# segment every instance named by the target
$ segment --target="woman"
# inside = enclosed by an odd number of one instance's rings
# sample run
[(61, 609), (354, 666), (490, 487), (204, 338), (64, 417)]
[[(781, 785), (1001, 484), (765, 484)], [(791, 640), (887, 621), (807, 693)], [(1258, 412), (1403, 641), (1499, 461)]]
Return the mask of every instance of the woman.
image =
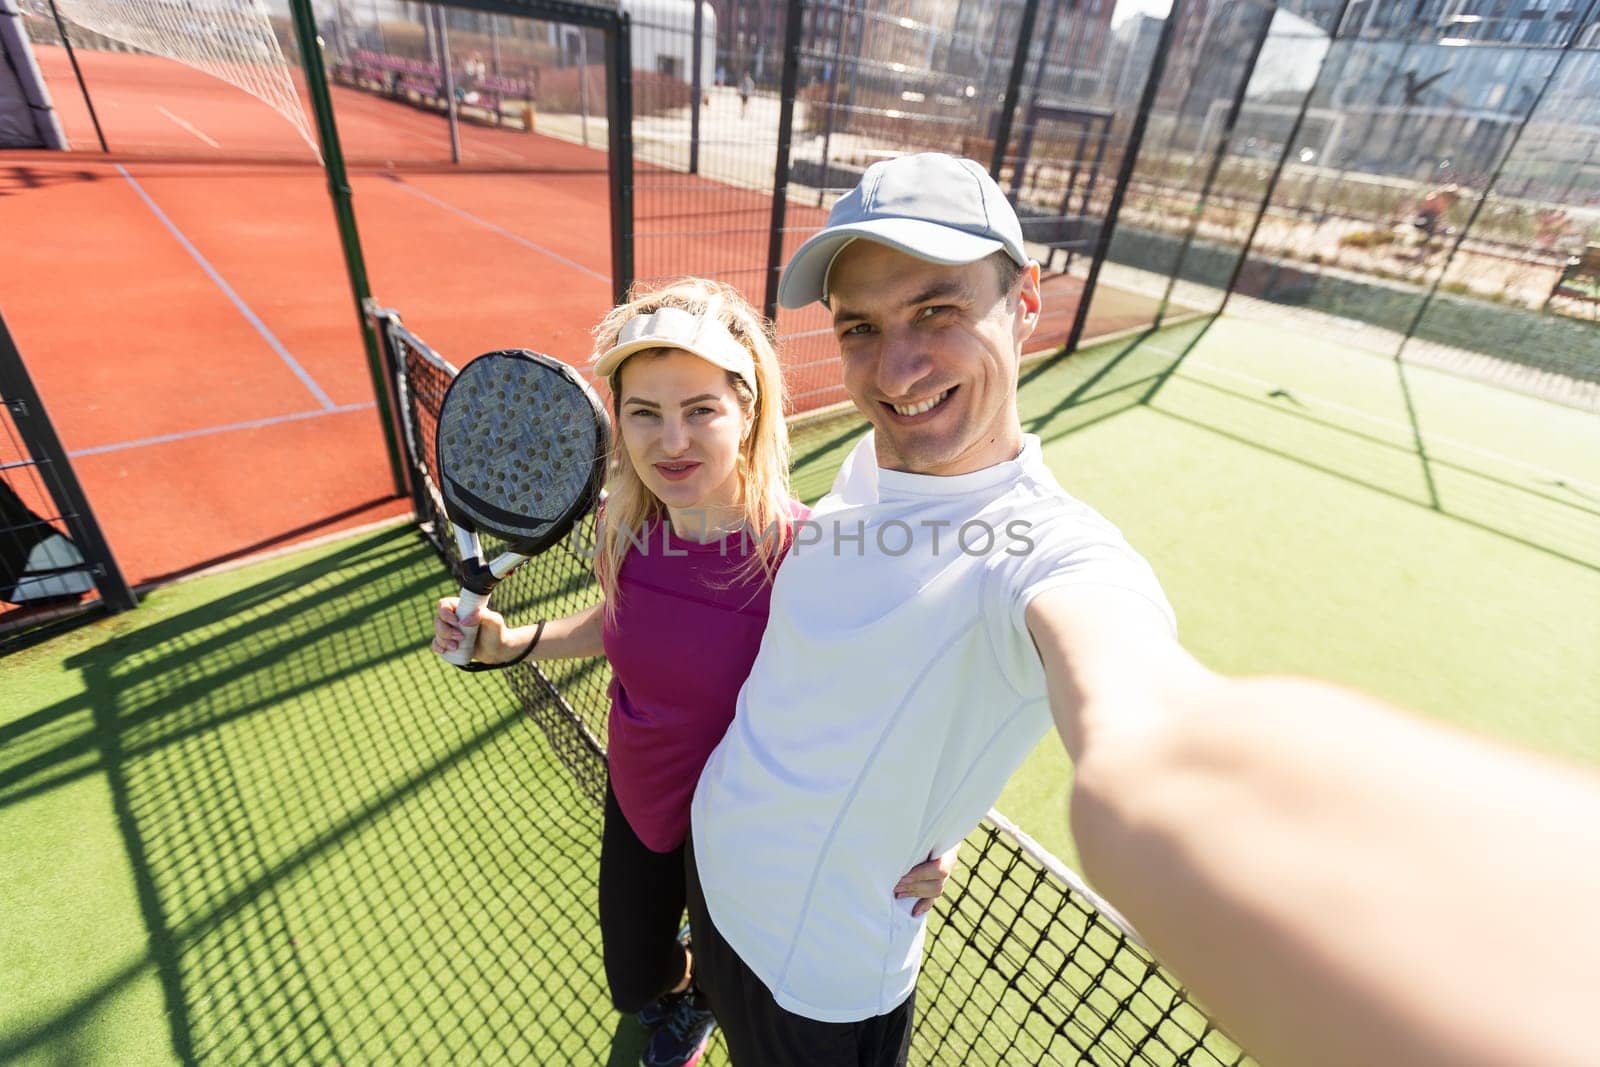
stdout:
[[(695, 990), (692, 946), (678, 939), (685, 903), (683, 848), (692, 795), (705, 761), (725, 731), (765, 629), (772, 578), (790, 544), (793, 523), (808, 513), (788, 491), (788, 449), (781, 370), (765, 323), (734, 289), (711, 281), (685, 279), (614, 308), (596, 328), (596, 375), (608, 382), (617, 438), (598, 535), (595, 570), (603, 601), (578, 614), (514, 629), (493, 611), (483, 611), (473, 659), (490, 665), (606, 654), (613, 668), (608, 736), (609, 773), (599, 879), (599, 910), (607, 978), (615, 1006), (656, 1027), (643, 1061), (646, 1067), (678, 1067), (696, 1062), (715, 1024)], [(941, 892), (955, 852), (918, 866), (887, 892), (922, 897), (921, 911)], [(439, 601), (433, 651), (455, 650), (462, 637), (454, 597)]]

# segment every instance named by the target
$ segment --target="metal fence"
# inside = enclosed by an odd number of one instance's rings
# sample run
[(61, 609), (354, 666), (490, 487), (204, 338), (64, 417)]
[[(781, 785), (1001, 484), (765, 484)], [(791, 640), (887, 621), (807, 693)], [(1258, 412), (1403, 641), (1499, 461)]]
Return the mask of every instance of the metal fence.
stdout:
[[(777, 310), (775, 285), (785, 260), (871, 162), (913, 150), (939, 149), (982, 160), (1015, 201), (1034, 255), (1044, 266), (1045, 310), (1033, 349), (1067, 351), (1095, 339), (1222, 311), (1270, 317), (1406, 361), (1421, 362), (1600, 411), (1600, 0), (1553, 0), (1507, 17), (1477, 1), (1425, 0), (1398, 6), (1362, 0), (1176, 0), (1164, 16), (1124, 0), (974, 0), (935, 5), (888, 0), (622, 0), (613, 8), (549, 0), (468, 0), (398, 7), (319, 1), (311, 24), (338, 94), (313, 106), (355, 163), (431, 162), (447, 167), (605, 171), (614, 294), (688, 273), (730, 281), (776, 319), (794, 412), (823, 408), (846, 399), (825, 309)], [(414, 112), (407, 136), (363, 140), (362, 107)], [(59, 34), (39, 0), (27, 0), (29, 33)], [(493, 264), (451, 264), (498, 284)], [(355, 260), (355, 218), (344, 204), (341, 215)], [(303, 35), (272, 19), (286, 49)], [(508, 132), (535, 131), (546, 136), (505, 142)]]
[(997, 0), (922, 6), (896, 0), (810, 0), (797, 4), (710, 1), (638, 13), (634, 66), (685, 72), (698, 106), (635, 121), (641, 213), (634, 233), (643, 283), (682, 273), (705, 273), (736, 284), (775, 315), (798, 411), (844, 399), (823, 309), (776, 310), (771, 299), (786, 254), (824, 222), (826, 208), (875, 160), (914, 150), (943, 150), (983, 160), (1014, 200), (1045, 277), (1046, 319), (1033, 344), (1046, 349), (1223, 310), (1274, 315), (1323, 332), (1331, 319), (1359, 344), (1580, 404), (1593, 404), (1600, 253), (1600, 19), (1593, 0), (1563, 0), (1502, 19), (1459, 3), (1375, 4), (1360, 0), (1179, 0), (1164, 17), (1108, 0)]
[[(1122, 261), (1218, 295), (1236, 312), (1268, 315), (1391, 356), (1478, 376), (1578, 406), (1600, 405), (1600, 103), (1600, 5), (1591, 0), (1530, 8), (1521, 18), (1492, 18), (1453, 4), (1375, 5), (1354, 0), (1336, 5), (1255, 5), (1272, 20), (1231, 128), (1223, 98), (1208, 91), (1183, 125), (1202, 139), (1223, 131), (1207, 182), (1194, 202), (1175, 197), (1170, 180), (1157, 183), (1140, 209), (1126, 216)], [(1148, 163), (1152, 172), (1179, 167), (1187, 146), (1178, 142)]]
[(0, 635), (10, 634), (49, 620), (98, 608), (119, 612), (136, 606), (136, 596), (122, 575), (4, 321), (0, 318), (0, 439)]
[[(634, 67), (685, 72), (695, 107), (635, 122), (638, 279), (646, 285), (684, 272), (710, 275), (738, 286), (777, 322), (795, 411), (824, 407), (845, 398), (823, 309), (778, 310), (775, 285), (787, 256), (825, 221), (827, 208), (876, 160), (919, 150), (947, 151), (982, 161), (1016, 201), (1032, 251), (1045, 267), (1046, 313), (1032, 344), (1036, 349), (1069, 348), (1081, 338), (1147, 325), (1158, 317), (1163, 287), (1104, 282), (1105, 298), (1088, 300), (1147, 123), (1169, 38), (1155, 51), (1122, 47), (1110, 0), (1004, 0), (935, 6), (888, 0), (815, 0), (790, 4), (744, 0), (642, 9), (633, 16)], [(1241, 82), (1248, 63), (1232, 63)]]
[[(1345, 333), (1356, 343), (1584, 404), (1600, 403), (1595, 334), (1600, 302), (1600, 0), (1552, 0), (1516, 11), (1477, 0), (1176, 0), (1163, 16), (1129, 0), (968, 0), (940, 5), (888, 0), (630, 0), (595, 6), (555, 0), (461, 0), (438, 6), (317, 0), (316, 28), (338, 93), (332, 105), (352, 164), (422, 163), (488, 168), (609, 171), (615, 293), (688, 273), (731, 282), (776, 319), (797, 412), (844, 399), (823, 310), (777, 311), (775, 282), (788, 254), (824, 221), (827, 208), (873, 161), (912, 150), (944, 150), (982, 160), (1016, 202), (1033, 253), (1045, 267), (1045, 314), (1032, 346), (1049, 350), (1230, 307)], [(377, 101), (415, 113), (404, 137), (363, 138), (362, 110)], [(60, 35), (44, 0), (25, 0), (28, 31), (42, 40)], [(546, 136), (510, 146), (496, 135), (533, 129)], [(295, 33), (277, 16), (271, 26), (290, 56)], [(91, 47), (118, 45), (78, 26)]]

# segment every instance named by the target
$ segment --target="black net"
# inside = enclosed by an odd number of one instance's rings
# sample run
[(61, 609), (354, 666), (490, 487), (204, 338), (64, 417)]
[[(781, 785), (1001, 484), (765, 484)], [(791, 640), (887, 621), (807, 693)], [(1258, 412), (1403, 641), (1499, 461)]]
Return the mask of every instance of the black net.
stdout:
[[(604, 738), (610, 673), (602, 660), (572, 660), (541, 664), (527, 663), (504, 673), (529, 715), (544, 729), (552, 747), (586, 796), (598, 804), (605, 794)], [(439, 406), (456, 369), (392, 317), (385, 321), (383, 333), (397, 384), (396, 393), (420, 526), (454, 570), (460, 560), (436, 483), (434, 443)], [(590, 569), (593, 541), (593, 519), (586, 519), (562, 542), (528, 563), (495, 589), (494, 608), (513, 619), (560, 616), (578, 610), (599, 600)], [(491, 541), (483, 546), (491, 557), (499, 547)]]
[(962, 866), (929, 921), (926, 957), (918, 988), (918, 1025), (914, 1045), (916, 1062), (947, 1064), (1055, 1063), (1224, 1065), (1245, 1063), (1244, 1053), (1189, 1000), (1182, 989), (1082, 883), (995, 812), (965, 841)]
[[(929, 921), (925, 962), (919, 984), (913, 1062), (938, 1064), (1241, 1064), (1247, 1058), (1208, 1018), (1138, 942), (1123, 922), (1070, 872), (994, 812), (966, 841), (960, 867)], [(603, 659), (522, 664), (501, 673), (525, 711), (540, 727), (570, 778), (551, 787), (585, 796), (596, 809), (603, 799), (606, 773), (604, 746), (610, 672)], [(455, 563), (454, 541), (433, 487), (432, 440), (438, 403), (455, 369), (387, 312), (378, 316), (391, 362), (418, 504), (418, 523), (447, 561)], [(585, 523), (566, 541), (529, 562), (496, 589), (495, 607), (516, 622), (565, 614), (596, 602), (598, 594), (590, 573), (593, 527)], [(594, 939), (592, 917), (563, 912), (549, 916), (550, 923), (578, 924), (586, 941)], [(586, 847), (598, 853), (598, 819), (584, 817), (595, 833)], [(573, 932), (565, 928), (531, 936), (564, 940)], [(593, 1019), (578, 1016), (569, 1025), (593, 1026)], [(726, 1062), (718, 1050), (711, 1062)]]

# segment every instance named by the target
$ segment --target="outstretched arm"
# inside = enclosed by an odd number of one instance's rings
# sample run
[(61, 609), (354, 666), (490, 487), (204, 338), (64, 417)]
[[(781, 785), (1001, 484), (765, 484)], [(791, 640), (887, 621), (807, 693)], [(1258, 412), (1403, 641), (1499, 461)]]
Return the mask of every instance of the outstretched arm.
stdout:
[[(604, 607), (603, 602), (572, 615), (548, 621), (529, 659), (546, 660), (598, 656), (604, 653), (601, 634)], [(481, 613), (473, 655), (475, 661), (489, 664), (506, 663), (517, 658), (534, 638), (538, 624), (510, 628), (499, 613), (485, 608)], [(446, 597), (439, 600), (434, 621), (435, 636), (431, 646), (434, 652), (441, 655), (458, 647), (464, 634), (456, 613), (458, 597)]]
[(1056, 723), (1076, 766), (1071, 822), (1088, 875), (1133, 922), (1153, 949), (1242, 1043), (1265, 1062), (1446, 1064), (1583, 1061), (1594, 1053), (1592, 1013), (1600, 976), (1600, 777), (1420, 719), (1354, 692), (1298, 678), (1225, 679), (1202, 668), (1169, 636), (1164, 620), (1139, 598), (1114, 589), (1078, 589), (1043, 594), (1029, 606), (1027, 620), (1047, 673)]

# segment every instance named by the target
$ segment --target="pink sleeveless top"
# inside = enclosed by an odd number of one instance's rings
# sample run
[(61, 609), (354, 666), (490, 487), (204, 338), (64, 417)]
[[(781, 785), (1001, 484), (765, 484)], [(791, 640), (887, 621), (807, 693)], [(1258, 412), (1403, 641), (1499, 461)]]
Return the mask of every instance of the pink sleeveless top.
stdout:
[[(740, 574), (753, 548), (745, 536), (699, 544), (675, 536), (668, 522), (656, 522), (628, 553), (620, 570), (617, 613), (603, 625), (604, 649), (613, 671), (608, 737), (609, 779), (622, 811), (639, 839), (652, 850), (665, 853), (681, 845), (687, 834), (692, 796), (705, 762), (732, 720), (738, 694), (758, 651), (768, 616), (771, 586), (764, 573)], [(809, 511), (797, 502), (791, 507), (797, 521)]]

